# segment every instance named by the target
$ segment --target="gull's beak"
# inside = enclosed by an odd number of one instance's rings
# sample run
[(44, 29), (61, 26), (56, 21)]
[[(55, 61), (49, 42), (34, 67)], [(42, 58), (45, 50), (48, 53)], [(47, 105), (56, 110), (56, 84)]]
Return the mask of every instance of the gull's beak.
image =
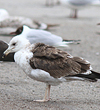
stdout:
[(3, 52), (2, 57), (3, 58), (5, 58), (11, 51), (12, 50), (8, 48), (8, 49)]

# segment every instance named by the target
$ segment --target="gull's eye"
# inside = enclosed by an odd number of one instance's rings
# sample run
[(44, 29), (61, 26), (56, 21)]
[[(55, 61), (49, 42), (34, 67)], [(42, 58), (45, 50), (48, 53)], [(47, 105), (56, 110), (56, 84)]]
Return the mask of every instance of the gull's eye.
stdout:
[(11, 44), (14, 46), (17, 44), (15, 43)]

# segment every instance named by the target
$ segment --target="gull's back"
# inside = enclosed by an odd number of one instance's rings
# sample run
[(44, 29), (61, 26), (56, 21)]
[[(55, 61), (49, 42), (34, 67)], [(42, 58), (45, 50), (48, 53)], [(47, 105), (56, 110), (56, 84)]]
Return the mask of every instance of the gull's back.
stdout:
[(38, 43), (38, 42), (47, 44), (48, 45), (55, 45), (62, 42), (62, 38), (59, 36), (53, 34), (47, 31), (36, 29), (30, 29), (30, 30), (27, 34), (27, 39), (32, 43)]

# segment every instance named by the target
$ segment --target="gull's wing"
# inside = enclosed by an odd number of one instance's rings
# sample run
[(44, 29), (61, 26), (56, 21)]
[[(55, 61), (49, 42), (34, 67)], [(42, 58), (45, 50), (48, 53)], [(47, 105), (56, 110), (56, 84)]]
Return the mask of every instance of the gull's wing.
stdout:
[(47, 31), (36, 29), (31, 29), (27, 35), (27, 39), (32, 43), (40, 43), (38, 42), (43, 43), (44, 43), (48, 45), (57, 45), (58, 43), (58, 46), (60, 42), (61, 43), (63, 39), (59, 36), (53, 34)]
[(44, 45), (46, 44), (39, 43), (37, 44), (36, 45), (32, 52), (33, 52), (33, 56), (30, 60), (30, 64), (33, 69), (41, 69), (47, 72), (52, 76), (56, 78), (61, 78), (59, 77), (74, 75), (87, 72), (89, 69), (90, 71), (90, 63), (87, 61), (81, 58), (77, 57), (73, 57), (69, 54), (65, 52), (55, 48), (55, 47)]

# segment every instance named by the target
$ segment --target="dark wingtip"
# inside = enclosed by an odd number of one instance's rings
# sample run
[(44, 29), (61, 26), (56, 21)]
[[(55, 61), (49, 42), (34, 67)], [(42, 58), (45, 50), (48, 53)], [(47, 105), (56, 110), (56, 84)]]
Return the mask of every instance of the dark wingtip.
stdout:
[(100, 79), (100, 73), (93, 71), (91, 71), (95, 78)]

